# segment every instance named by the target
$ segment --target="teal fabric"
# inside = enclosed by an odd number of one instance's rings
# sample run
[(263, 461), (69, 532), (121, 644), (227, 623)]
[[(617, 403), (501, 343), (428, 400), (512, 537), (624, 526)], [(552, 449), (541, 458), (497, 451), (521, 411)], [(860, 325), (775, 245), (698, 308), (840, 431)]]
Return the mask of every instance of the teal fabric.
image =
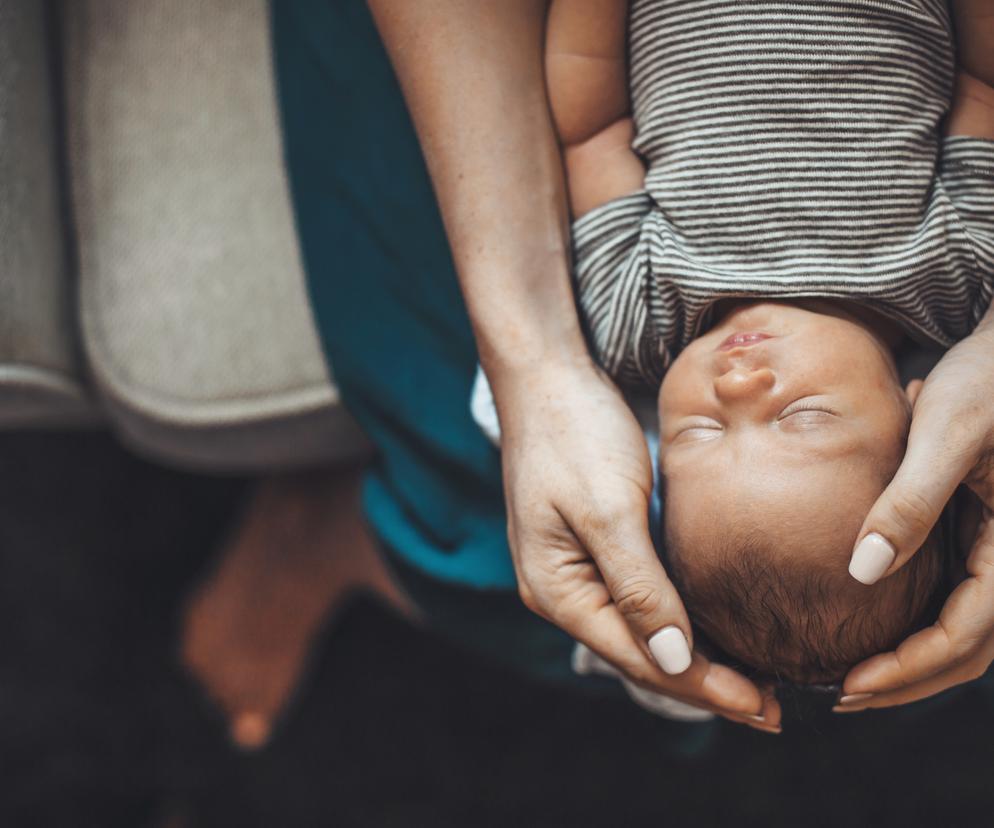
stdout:
[(507, 543), (498, 454), (471, 420), (468, 405), (477, 356), (444, 231), (418, 143), (396, 80), (364, 2), (354, 0), (283, 0), (272, 5), (277, 75), (283, 115), (286, 153), (302, 248), (319, 329), (343, 399), (380, 452), (364, 489), (365, 510), (378, 536), (404, 560), (436, 578), (477, 587), (513, 589), (515, 582)]
[(571, 670), (572, 639), (528, 611), (518, 599), (507, 542), (499, 458), (469, 415), (469, 397), (478, 358), (440, 217), (415, 134), (395, 78), (364, 3), (359, 0), (282, 0), (271, 5), (277, 71), (288, 169), (302, 249), (318, 327), (344, 401), (379, 451), (364, 487), (364, 505), (396, 578), (429, 626), (454, 643), (533, 677), (586, 685), (612, 694), (621, 691), (615, 682), (586, 682)]

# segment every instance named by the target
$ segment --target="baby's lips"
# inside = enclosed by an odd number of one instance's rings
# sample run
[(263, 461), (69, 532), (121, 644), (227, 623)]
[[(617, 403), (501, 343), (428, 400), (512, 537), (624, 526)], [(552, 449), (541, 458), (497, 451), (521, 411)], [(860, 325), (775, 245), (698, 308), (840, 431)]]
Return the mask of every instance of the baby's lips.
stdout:
[(870, 585), (875, 583), (883, 576), (893, 563), (896, 553), (893, 547), (887, 540), (877, 533), (871, 533), (862, 538), (854, 550), (849, 566), (849, 572), (852, 577), (863, 584)]

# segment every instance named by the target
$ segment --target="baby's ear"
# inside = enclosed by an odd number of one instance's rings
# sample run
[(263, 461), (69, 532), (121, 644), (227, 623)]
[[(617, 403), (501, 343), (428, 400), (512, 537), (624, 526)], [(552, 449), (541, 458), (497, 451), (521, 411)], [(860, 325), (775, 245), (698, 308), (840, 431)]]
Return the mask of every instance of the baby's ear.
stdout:
[(913, 408), (924, 383), (922, 379), (914, 379), (909, 382), (905, 388), (905, 392)]

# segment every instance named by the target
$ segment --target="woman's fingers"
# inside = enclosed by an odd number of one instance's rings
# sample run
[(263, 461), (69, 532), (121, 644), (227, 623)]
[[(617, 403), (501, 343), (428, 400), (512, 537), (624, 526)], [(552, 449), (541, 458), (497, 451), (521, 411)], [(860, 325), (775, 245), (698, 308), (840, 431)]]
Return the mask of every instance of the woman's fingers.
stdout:
[(750, 714), (734, 713), (726, 710), (711, 708), (713, 712), (734, 723), (744, 725), (752, 729), (771, 734), (780, 734), (782, 730), (781, 720), (782, 716), (781, 708), (772, 691), (763, 690), (762, 695), (762, 706), (759, 714)]
[(936, 623), (908, 638), (895, 651), (872, 657), (853, 668), (844, 681), (844, 694), (884, 693), (910, 687), (980, 658), (994, 654), (994, 521), (989, 520), (982, 526), (967, 561), (968, 577), (951, 592)]
[(895, 476), (871, 509), (858, 535), (849, 567), (852, 577), (864, 584), (872, 584), (903, 566), (924, 543), (956, 488), (970, 470), (974, 458), (962, 450), (962, 437), (949, 435), (948, 411), (936, 407), (924, 391), (916, 410), (905, 456)]
[(643, 498), (632, 498), (633, 502), (621, 502), (613, 509), (600, 508), (597, 512), (590, 512), (571, 524), (579, 539), (594, 560), (615, 605), (637, 639), (645, 642), (655, 661), (669, 675), (679, 675), (691, 666), (692, 636), (689, 620), (680, 597), (667, 575), (651, 541), (647, 515), (648, 505)]
[(668, 682), (675, 692), (694, 694), (693, 698), (699, 698), (721, 711), (747, 714), (753, 722), (756, 716), (761, 716), (766, 724), (780, 725), (780, 708), (774, 699), (769, 711), (775, 714), (773, 722), (766, 720), (767, 700), (756, 685), (744, 676), (729, 667), (712, 662), (695, 652), (693, 669), (701, 672), (675, 677), (669, 677)]
[(944, 671), (955, 661), (954, 643), (945, 629), (937, 623), (908, 638), (894, 651), (874, 656), (852, 668), (844, 681), (844, 696), (875, 694), (894, 691), (916, 684)]
[(746, 725), (754, 729), (768, 733), (779, 734), (782, 729), (781, 725), (782, 713), (781, 708), (771, 688), (767, 688), (762, 691), (763, 701), (759, 721), (754, 717), (724, 716), (730, 720)]
[(763, 699), (758, 688), (747, 679), (729, 668), (711, 663), (698, 653), (693, 656), (691, 665), (679, 676), (668, 675), (650, 658), (639, 644), (627, 623), (601, 584), (599, 595), (594, 587), (583, 590), (585, 600), (559, 604), (551, 620), (640, 686), (719, 713), (746, 716), (758, 716), (763, 708)]
[(585, 645), (629, 679), (640, 686), (716, 713), (734, 721), (769, 732), (779, 730), (780, 706), (742, 675), (727, 667), (712, 663), (699, 654), (693, 654), (690, 665), (679, 675), (667, 674), (651, 656), (644, 639), (637, 635), (619, 609), (591, 559), (580, 549), (549, 545), (540, 556), (525, 546), (523, 558), (544, 563), (541, 567), (519, 564), (518, 571), (522, 594), (530, 607)]
[(858, 712), (869, 709), (879, 709), (907, 704), (925, 699), (938, 694), (948, 689), (978, 678), (985, 670), (979, 659), (975, 662), (968, 662), (938, 673), (908, 686), (880, 693), (852, 695), (850, 698), (845, 696), (833, 710), (840, 713)]

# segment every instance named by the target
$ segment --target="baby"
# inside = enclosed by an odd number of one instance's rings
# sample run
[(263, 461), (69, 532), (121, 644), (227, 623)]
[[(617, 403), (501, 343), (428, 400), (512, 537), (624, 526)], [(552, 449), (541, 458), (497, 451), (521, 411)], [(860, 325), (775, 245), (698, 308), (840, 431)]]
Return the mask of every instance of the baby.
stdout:
[[(853, 663), (896, 644), (923, 621), (941, 578), (943, 539), (936, 534), (901, 572), (870, 588), (845, 571), (862, 520), (901, 462), (916, 387), (900, 388), (893, 358), (905, 337), (945, 347), (969, 334), (994, 295), (994, 97), (989, 18), (965, 21), (960, 35), (961, 70), (955, 65), (953, 24), (946, 0), (633, 0), (628, 11), (620, 0), (552, 0), (546, 50), (549, 98), (564, 152), (572, 212), (578, 301), (597, 360), (624, 387), (658, 390), (664, 554), (702, 643), (761, 676), (803, 683), (835, 682)], [(956, 10), (970, 16), (984, 5), (961, 0)]]
[(905, 392), (899, 384), (891, 345), (897, 339), (892, 327), (853, 307), (817, 299), (790, 303), (735, 303), (707, 333), (687, 345), (668, 370), (659, 393), (661, 493), (664, 499), (664, 543), (670, 571), (702, 640), (762, 675), (804, 683), (826, 683), (840, 679), (851, 665), (876, 652), (891, 648), (922, 623), (942, 574), (942, 538), (934, 535), (902, 571), (870, 588), (849, 577), (845, 567), (862, 520), (901, 462), (915, 384)]

